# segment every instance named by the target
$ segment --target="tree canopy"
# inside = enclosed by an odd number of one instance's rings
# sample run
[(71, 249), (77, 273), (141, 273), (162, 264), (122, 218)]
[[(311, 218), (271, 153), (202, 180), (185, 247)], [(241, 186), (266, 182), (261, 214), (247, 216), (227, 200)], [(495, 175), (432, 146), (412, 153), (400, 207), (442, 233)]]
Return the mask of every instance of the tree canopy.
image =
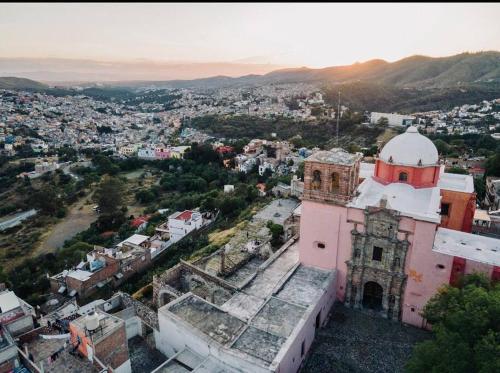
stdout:
[(473, 373), (471, 372), (487, 373), (500, 372), (500, 285), (494, 285), (484, 276), (480, 274), (473, 274), (463, 277), (461, 288), (446, 286), (430, 300), (424, 309), (424, 317), (433, 324), (433, 339), (422, 342), (415, 347), (413, 355), (407, 366), (408, 372)]

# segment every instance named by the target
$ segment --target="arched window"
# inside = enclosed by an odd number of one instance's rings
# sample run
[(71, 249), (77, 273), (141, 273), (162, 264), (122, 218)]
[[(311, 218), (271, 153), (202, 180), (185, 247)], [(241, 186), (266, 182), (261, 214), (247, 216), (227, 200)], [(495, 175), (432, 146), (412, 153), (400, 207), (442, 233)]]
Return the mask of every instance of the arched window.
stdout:
[(331, 176), (331, 192), (337, 192), (339, 188), (339, 180), (340, 178), (338, 173), (337, 172), (333, 172)]
[(321, 187), (321, 173), (319, 170), (315, 170), (313, 173), (312, 188), (314, 190), (319, 190)]
[(399, 175), (399, 181), (406, 182), (407, 182), (408, 178), (408, 174), (405, 172), (400, 172)]

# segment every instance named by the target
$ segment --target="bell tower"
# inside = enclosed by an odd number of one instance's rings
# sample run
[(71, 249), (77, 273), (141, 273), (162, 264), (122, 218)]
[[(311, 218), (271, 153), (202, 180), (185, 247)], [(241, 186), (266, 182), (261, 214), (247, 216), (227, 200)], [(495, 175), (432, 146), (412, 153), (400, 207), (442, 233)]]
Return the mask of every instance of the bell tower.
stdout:
[(315, 153), (305, 160), (304, 171), (304, 191), (302, 199), (323, 203), (345, 205), (354, 195), (359, 182), (359, 174), (361, 154), (350, 154), (339, 148), (335, 148), (329, 151), (320, 151)]
[[(339, 148), (335, 148), (329, 151), (318, 151), (305, 160), (304, 173), (304, 190), (302, 198), (299, 251), (300, 262), (305, 265), (330, 270), (337, 270), (342, 282), (347, 272), (346, 262), (350, 255), (350, 239), (346, 205), (355, 196), (359, 181), (361, 154), (351, 154)], [(337, 298), (343, 299), (344, 287), (338, 289)]]

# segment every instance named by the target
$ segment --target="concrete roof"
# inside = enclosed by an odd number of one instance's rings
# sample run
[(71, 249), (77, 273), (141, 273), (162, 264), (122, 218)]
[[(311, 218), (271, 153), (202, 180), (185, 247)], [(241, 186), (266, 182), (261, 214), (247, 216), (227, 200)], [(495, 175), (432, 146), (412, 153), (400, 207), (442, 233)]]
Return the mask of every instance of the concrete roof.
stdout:
[(461, 192), (468, 193), (474, 193), (474, 186), (473, 177), (469, 175), (455, 174), (442, 172), (439, 177), (438, 186), (443, 189), (448, 190)]
[(221, 344), (226, 344), (234, 339), (245, 325), (241, 320), (223, 311), (200, 298), (193, 295), (191, 295), (170, 306), (168, 310), (194, 327)]
[(433, 251), (452, 256), (455, 256), (482, 263), (496, 266), (500, 266), (500, 240), (494, 238), (443, 228), (438, 228), (435, 238), (433, 247)]
[(319, 151), (314, 153), (304, 160), (307, 161), (317, 162), (324, 163), (332, 163), (342, 165), (353, 165), (356, 161), (362, 157), (362, 155), (358, 153), (354, 154), (349, 153), (343, 149), (339, 148), (333, 148), (328, 151)]
[(118, 244), (117, 243), (117, 247), (121, 247), (124, 243), (129, 243), (135, 245), (139, 245), (148, 239), (149, 239), (149, 236), (142, 235), (138, 234), (134, 234)]
[(21, 306), (21, 303), (20, 303), (18, 298), (13, 291), (3, 291), (0, 295), (0, 301), (1, 313), (4, 313), (12, 310)]
[(293, 274), (283, 286), (276, 295), (277, 298), (292, 302), (306, 307), (314, 303), (322, 294), (329, 281), (330, 272), (311, 267), (307, 267), (300, 265)]
[(78, 269), (76, 270), (70, 270), (67, 274), (68, 277), (74, 278), (81, 281), (85, 281), (89, 279), (92, 275), (92, 272), (87, 271)]
[(286, 219), (291, 216), (296, 207), (300, 204), (300, 202), (292, 199), (278, 199), (274, 200), (254, 215), (254, 219), (257, 220), (269, 221), (270, 219), (273, 223), (283, 225)]
[(381, 199), (387, 198), (387, 208), (399, 211), (402, 215), (411, 217), (420, 220), (428, 221), (436, 223), (440, 223), (441, 219), (439, 212), (441, 199), (439, 187), (423, 188), (417, 188), (405, 183), (393, 183), (385, 185), (379, 183), (371, 178), (367, 178), (359, 185), (358, 190), (360, 194), (349, 203), (347, 207), (351, 207), (363, 209), (369, 206), (380, 206)]
[(286, 339), (266, 332), (251, 326), (245, 330), (232, 347), (246, 353), (270, 363), (271, 363)]
[(325, 271), (300, 265), (298, 254), (298, 242), (291, 241), (260, 266), (259, 271), (240, 290), (235, 292), (230, 299), (220, 306), (216, 306), (190, 293), (161, 308), (158, 312), (171, 312), (198, 330), (227, 348), (247, 355), (250, 360), (255, 359), (266, 366), (272, 363), (289, 336), (293, 334), (311, 305), (315, 304), (335, 277), (335, 271)]

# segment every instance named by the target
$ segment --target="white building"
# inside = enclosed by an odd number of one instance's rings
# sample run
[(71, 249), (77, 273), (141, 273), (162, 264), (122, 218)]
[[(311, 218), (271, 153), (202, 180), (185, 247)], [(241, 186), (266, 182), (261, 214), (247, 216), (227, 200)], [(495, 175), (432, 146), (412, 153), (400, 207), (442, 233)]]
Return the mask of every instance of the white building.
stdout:
[(414, 116), (404, 115), (399, 114), (395, 113), (387, 113), (371, 112), (370, 124), (376, 124), (380, 118), (384, 117), (388, 119), (388, 125), (392, 127), (398, 127), (410, 125), (415, 118)]
[(194, 211), (186, 210), (182, 212), (177, 212), (169, 216), (168, 221), (168, 227), (171, 241), (175, 243), (194, 230), (201, 228), (203, 223), (203, 219), (201, 213)]
[(155, 160), (156, 158), (155, 154), (155, 150), (150, 148), (143, 148), (138, 151), (138, 158), (148, 160)]

